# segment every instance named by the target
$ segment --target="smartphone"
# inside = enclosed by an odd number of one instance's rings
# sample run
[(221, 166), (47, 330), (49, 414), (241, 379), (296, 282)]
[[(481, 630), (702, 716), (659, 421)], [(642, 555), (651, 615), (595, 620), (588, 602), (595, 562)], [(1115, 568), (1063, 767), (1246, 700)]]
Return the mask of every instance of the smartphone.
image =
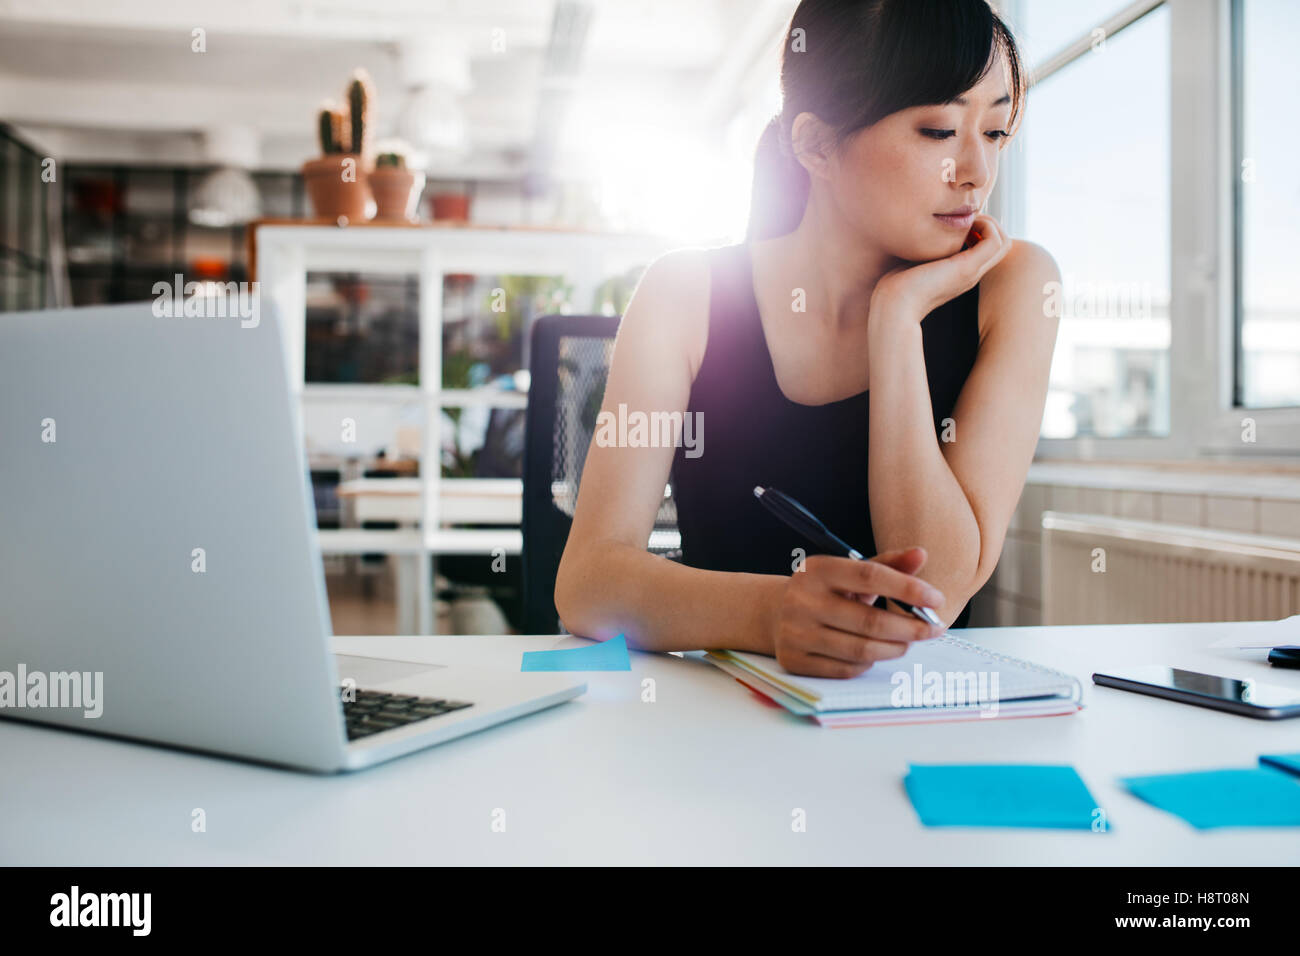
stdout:
[(1164, 666), (1146, 666), (1111, 674), (1093, 673), (1092, 680), (1097, 684), (1262, 719), (1281, 719), (1300, 716), (1300, 690), (1272, 684), (1263, 684), (1254, 680), (1240, 680)]

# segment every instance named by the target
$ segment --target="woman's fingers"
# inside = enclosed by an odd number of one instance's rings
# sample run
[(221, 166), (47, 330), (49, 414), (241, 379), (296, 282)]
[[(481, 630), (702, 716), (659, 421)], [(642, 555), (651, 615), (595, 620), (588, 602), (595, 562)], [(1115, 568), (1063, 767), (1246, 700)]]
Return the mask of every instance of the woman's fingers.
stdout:
[(861, 561), (845, 558), (818, 555), (807, 558), (804, 568), (828, 588), (839, 592), (882, 595), (912, 604), (935, 608), (944, 605), (944, 595), (936, 588), (914, 575), (901, 571), (882, 561), (873, 560)]
[(911, 641), (896, 641), (883, 637), (865, 638), (856, 634), (846, 633), (823, 625), (810, 630), (802, 647), (805, 652), (848, 663), (868, 666), (877, 661), (902, 657)]
[(878, 662), (902, 657), (906, 651), (908, 644), (865, 639), (824, 628), (811, 633), (806, 644), (786, 650), (778, 662), (792, 673), (833, 678), (851, 678), (859, 675)]
[[(915, 574), (925, 562), (927, 555), (923, 548), (917, 546), (909, 548), (896, 550), (877, 554), (871, 560), (887, 564), (907, 574)], [(880, 595), (875, 593), (845, 592), (847, 596), (866, 604), (875, 604)]]
[(969, 256), (977, 279), (1000, 260), (1009, 250), (1011, 241), (997, 220), (985, 214), (981, 214), (976, 217), (972, 227), (981, 237), (979, 241), (959, 255)]
[(839, 678), (856, 677), (877, 662), (903, 656), (912, 641), (937, 637), (944, 629), (902, 613), (873, 606), (880, 596), (926, 607), (941, 607), (945, 601), (941, 591), (914, 575), (927, 558), (923, 549), (911, 548), (881, 554), (867, 561), (822, 555), (807, 557), (801, 573), (793, 574), (785, 589), (773, 637), (776, 659), (792, 673)]
[[(917, 618), (865, 604), (832, 591), (825, 593), (815, 605), (814, 612), (819, 623), (838, 632), (843, 632), (849, 640), (861, 643), (864, 638), (901, 643), (927, 639), (936, 635), (933, 626)], [(856, 658), (832, 654), (848, 661)], [(835, 646), (846, 646), (837, 641)]]

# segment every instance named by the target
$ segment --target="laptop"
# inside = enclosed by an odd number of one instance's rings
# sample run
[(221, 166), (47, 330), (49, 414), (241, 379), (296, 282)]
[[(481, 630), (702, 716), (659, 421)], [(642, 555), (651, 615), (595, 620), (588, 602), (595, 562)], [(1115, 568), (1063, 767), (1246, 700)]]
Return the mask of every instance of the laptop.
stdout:
[(563, 673), (535, 673), (333, 655), (332, 630), (297, 402), (291, 394), (279, 323), (264, 313), (256, 323), (237, 318), (159, 317), (149, 303), (0, 315), (0, 716), (318, 772), (354, 771), (559, 704), (586, 691), (586, 683)]

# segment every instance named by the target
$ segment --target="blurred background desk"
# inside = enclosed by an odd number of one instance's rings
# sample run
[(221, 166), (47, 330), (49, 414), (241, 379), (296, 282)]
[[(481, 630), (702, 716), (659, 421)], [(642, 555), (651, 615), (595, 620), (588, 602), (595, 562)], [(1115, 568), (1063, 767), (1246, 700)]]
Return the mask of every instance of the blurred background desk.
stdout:
[(466, 479), (442, 484), (440, 515), (449, 525), (501, 525), (496, 528), (443, 527), (423, 536), (419, 529), (422, 505), (421, 478), (377, 478), (346, 481), (338, 484), (338, 498), (353, 501), (355, 518), (360, 523), (393, 523), (396, 530), (324, 529), (318, 532), (323, 553), (332, 555), (387, 554), (394, 556), (398, 632), (432, 634), (434, 622), (432, 593), (428, 585), (436, 555), (520, 556), (523, 536), (519, 530), (522, 484), (518, 479)]

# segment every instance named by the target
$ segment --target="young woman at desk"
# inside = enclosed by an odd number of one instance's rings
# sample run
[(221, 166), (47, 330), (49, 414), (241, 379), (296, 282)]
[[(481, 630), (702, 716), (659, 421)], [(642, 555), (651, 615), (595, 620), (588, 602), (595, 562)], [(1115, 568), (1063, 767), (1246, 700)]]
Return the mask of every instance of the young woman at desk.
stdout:
[[(634, 647), (661, 651), (724, 647), (770, 654), (793, 673), (847, 678), (905, 652), (908, 642), (944, 632), (884, 603), (887, 597), (931, 608), (945, 626), (965, 626), (970, 597), (989, 579), (1038, 440), (1057, 325), (1045, 288), (1061, 278), (1051, 255), (1033, 243), (1011, 240), (983, 209), (995, 182), (1001, 152), (1021, 113), (1026, 87), (1015, 41), (985, 0), (803, 0), (792, 16), (781, 63), (783, 107), (759, 140), (748, 241), (733, 246), (670, 252), (648, 267), (620, 324), (602, 410), (681, 412), (694, 419), (696, 447), (618, 447), (593, 440), (555, 589), (556, 608), (569, 631), (601, 639), (623, 633)], [(810, 554), (810, 544), (762, 508), (753, 488), (771, 485), (795, 499), (870, 560)], [(682, 542), (682, 563), (651, 554), (646, 543), (670, 476)]]

